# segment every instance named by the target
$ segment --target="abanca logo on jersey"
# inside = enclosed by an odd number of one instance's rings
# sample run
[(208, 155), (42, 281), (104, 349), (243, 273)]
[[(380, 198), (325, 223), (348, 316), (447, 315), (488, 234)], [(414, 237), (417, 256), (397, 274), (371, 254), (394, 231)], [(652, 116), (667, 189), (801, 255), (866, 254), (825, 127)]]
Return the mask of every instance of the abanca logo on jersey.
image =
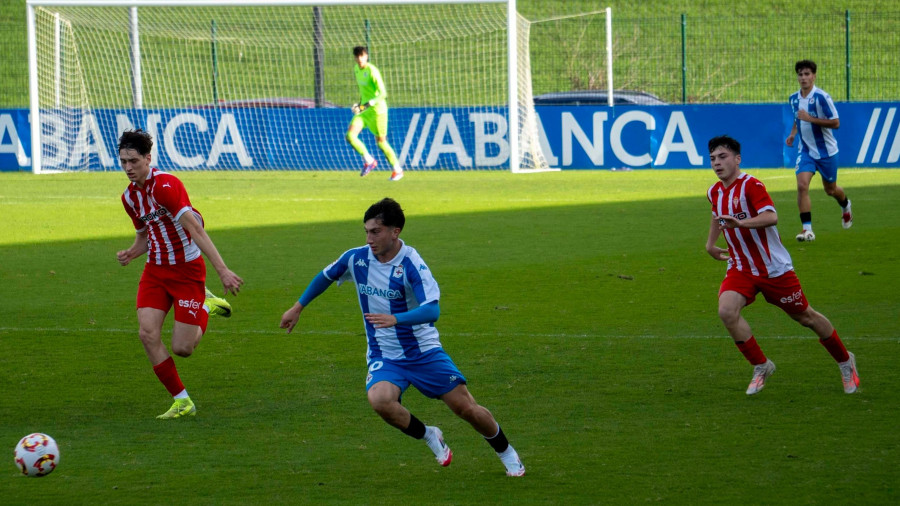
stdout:
[(371, 296), (377, 296), (389, 299), (402, 299), (403, 295), (400, 290), (384, 289), (377, 288), (372, 286), (360, 283), (358, 286), (358, 292), (361, 294)]

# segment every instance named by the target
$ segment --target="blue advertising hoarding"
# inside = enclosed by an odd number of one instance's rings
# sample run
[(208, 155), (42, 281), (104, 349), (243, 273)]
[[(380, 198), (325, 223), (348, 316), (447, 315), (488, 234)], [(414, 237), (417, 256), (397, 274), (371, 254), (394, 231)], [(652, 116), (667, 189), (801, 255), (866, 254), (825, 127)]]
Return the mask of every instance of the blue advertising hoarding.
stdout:
[[(343, 139), (351, 113), (341, 109), (240, 108), (200, 109), (113, 109), (50, 111), (42, 113), (43, 165), (44, 169), (119, 170), (115, 143), (121, 130), (140, 126), (151, 132), (155, 139), (154, 164), (166, 170), (219, 169), (248, 170), (358, 170), (358, 157)], [(792, 115), (788, 104), (719, 104), (711, 105), (619, 106), (538, 106), (536, 127), (541, 148), (551, 167), (563, 169), (668, 168), (708, 168), (706, 141), (714, 136), (728, 133), (743, 144), (743, 166), (750, 168), (792, 167), (797, 152), (783, 143), (791, 128)], [(509, 169), (509, 150), (505, 107), (481, 107), (473, 108), (391, 108), (389, 140), (406, 168), (415, 169)], [(842, 127), (834, 131), (840, 148), (840, 167), (900, 167), (900, 103), (837, 103)], [(31, 135), (28, 109), (0, 109), (0, 171), (31, 171)], [(369, 136), (371, 151), (377, 152)]]

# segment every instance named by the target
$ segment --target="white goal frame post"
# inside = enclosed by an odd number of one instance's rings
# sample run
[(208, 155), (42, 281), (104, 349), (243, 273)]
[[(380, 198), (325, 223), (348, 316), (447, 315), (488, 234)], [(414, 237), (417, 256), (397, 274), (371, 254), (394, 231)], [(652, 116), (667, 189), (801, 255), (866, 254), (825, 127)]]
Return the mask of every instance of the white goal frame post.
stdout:
[[(57, 172), (45, 169), (42, 163), (43, 153), (40, 86), (55, 86), (59, 98), (60, 69), (57, 61), (53, 84), (39, 83), (36, 8), (44, 8), (52, 11), (52, 7), (115, 7), (130, 8), (131, 31), (130, 35), (132, 99), (134, 109), (142, 109), (141, 59), (138, 14), (140, 7), (254, 7), (265, 6), (278, 7), (301, 6), (311, 7), (440, 4), (506, 4), (507, 31), (508, 131), (509, 167), (512, 173), (550, 170), (543, 155), (538, 135), (538, 119), (532, 102), (530, 66), (526, 65), (527, 94), (520, 88), (523, 78), (519, 75), (521, 62), (529, 63), (530, 54), (519, 54), (522, 44), (519, 39), (528, 36), (528, 22), (519, 16), (516, 7), (516, 0), (249, 0), (26, 0), (27, 24), (32, 171), (36, 173)], [(60, 40), (59, 14), (56, 21), (57, 60)], [(607, 14), (607, 54), (611, 56), (610, 45), (609, 18)], [(82, 109), (88, 111), (93, 108), (90, 104)], [(612, 70), (609, 66), (610, 84)]]

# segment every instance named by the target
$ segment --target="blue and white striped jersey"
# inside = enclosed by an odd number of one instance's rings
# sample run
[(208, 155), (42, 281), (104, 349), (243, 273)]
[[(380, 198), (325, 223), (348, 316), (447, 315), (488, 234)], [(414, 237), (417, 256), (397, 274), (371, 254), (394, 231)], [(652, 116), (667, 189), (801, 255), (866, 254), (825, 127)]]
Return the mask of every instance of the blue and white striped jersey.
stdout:
[(834, 119), (839, 117), (837, 110), (830, 95), (814, 85), (809, 94), (804, 98), (799, 90), (790, 96), (790, 103), (795, 120), (800, 141), (800, 153), (806, 151), (814, 160), (832, 156), (838, 153), (837, 142), (830, 128), (821, 127), (808, 122), (797, 119), (798, 112), (802, 110), (806, 111), (812, 116), (817, 118)]
[[(414, 248), (403, 244), (399, 252), (389, 263), (382, 263), (377, 260), (368, 246), (348, 250), (337, 260), (322, 271), (325, 276), (339, 285), (351, 279), (355, 284), (362, 312), (392, 314), (404, 313), (427, 303), (438, 301), (440, 297), (440, 290), (430, 270)], [(413, 359), (427, 351), (441, 347), (438, 332), (433, 323), (410, 325), (398, 325), (388, 328), (377, 329), (364, 319), (368, 344), (367, 361), (374, 358), (386, 358), (394, 360)]]

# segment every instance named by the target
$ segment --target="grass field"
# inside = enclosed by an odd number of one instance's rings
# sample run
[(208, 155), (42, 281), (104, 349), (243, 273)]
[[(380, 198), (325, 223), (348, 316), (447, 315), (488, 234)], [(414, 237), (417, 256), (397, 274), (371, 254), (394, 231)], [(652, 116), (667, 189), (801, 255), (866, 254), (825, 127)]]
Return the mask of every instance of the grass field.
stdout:
[[(180, 173), (228, 265), (247, 281), (230, 320), (215, 319), (194, 357), (175, 360), (199, 411), (196, 418), (166, 422), (153, 419), (171, 403), (150, 368), (137, 337), (133, 300), (141, 266), (119, 267), (114, 253), (132, 243), (130, 224), (117, 198), (127, 181), (121, 174), (0, 175), (0, 440), (10, 453), (19, 438), (34, 430), (51, 434), (61, 446), (60, 468), (40, 481), (17, 476), (11, 457), (0, 475), (0, 502), (7, 504), (580, 504), (663, 502), (673, 504), (896, 504), (900, 499), (900, 442), (896, 434), (900, 381), (896, 360), (900, 350), (897, 294), (900, 172), (893, 170), (843, 170), (840, 181), (854, 202), (855, 227), (842, 231), (837, 207), (817, 186), (812, 198), (817, 242), (793, 243), (797, 225), (793, 176), (790, 170), (758, 170), (781, 211), (780, 229), (812, 305), (829, 317), (858, 359), (862, 382), (859, 394), (843, 395), (838, 369), (813, 335), (770, 306), (757, 302), (745, 312), (764, 350), (779, 366), (764, 392), (749, 399), (744, 393), (752, 371), (728, 338), (716, 314), (716, 292), (726, 265), (713, 261), (703, 249), (709, 220), (705, 189), (716, 180), (710, 171), (561, 172), (540, 174), (412, 172), (398, 185), (381, 172), (362, 180), (353, 173)], [(292, 336), (277, 328), (281, 313), (292, 304), (314, 274), (348, 248), (364, 244), (361, 216), (367, 205), (388, 194), (403, 203), (409, 220), (402, 236), (424, 256), (442, 286), (441, 341), (468, 377), (473, 395), (496, 415), (529, 469), (524, 479), (508, 479), (489, 446), (442, 405), (410, 390), (403, 401), (423, 421), (441, 426), (455, 455), (452, 466), (440, 469), (425, 446), (381, 422), (364, 400), (365, 342), (354, 290), (332, 287), (308, 308)]]

